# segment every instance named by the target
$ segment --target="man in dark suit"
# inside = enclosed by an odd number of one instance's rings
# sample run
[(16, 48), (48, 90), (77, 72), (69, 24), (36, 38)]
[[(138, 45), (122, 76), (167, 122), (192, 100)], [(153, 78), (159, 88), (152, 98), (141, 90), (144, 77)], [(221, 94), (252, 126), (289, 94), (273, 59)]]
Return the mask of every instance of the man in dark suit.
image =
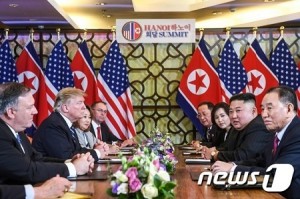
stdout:
[(18, 132), (22, 132), (27, 128), (32, 126), (33, 117), (37, 112), (37, 111), (34, 105), (34, 99), (31, 93), (31, 90), (23, 85), (18, 83), (10, 83), (1, 85), (0, 92), (0, 174), (0, 184), (14, 184), (37, 183), (42, 182), (55, 176), (58, 174), (64, 177), (82, 175), (92, 170), (94, 159), (88, 154), (73, 159), (73, 161), (69, 163), (63, 163), (43, 162), (45, 160), (41, 154), (36, 152), (31, 146), (28, 140), (24, 134)]
[(57, 176), (48, 180), (41, 185), (36, 187), (33, 187), (33, 186), (29, 184), (25, 185), (0, 185), (0, 199), (7, 199), (11, 198), (18, 199), (22, 199), (27, 198), (25, 199), (42, 198), (55, 198), (62, 197), (66, 191), (70, 188), (71, 184), (67, 179)]
[(204, 101), (206, 102), (201, 102), (198, 106), (197, 110), (198, 112), (197, 117), (202, 125), (204, 126), (204, 130), (205, 134), (204, 136), (200, 136), (200, 133), (196, 134), (196, 138), (197, 140), (192, 141), (193, 147), (198, 148), (202, 146), (212, 147), (216, 147), (220, 145), (223, 141), (224, 139), (224, 135), (217, 127), (212, 121), (211, 114), (212, 111), (214, 106), (211, 102), (208, 102)]
[(49, 117), (44, 120), (38, 128), (33, 138), (32, 146), (38, 151), (44, 155), (44, 156), (51, 157), (66, 159), (72, 158), (74, 155), (89, 152), (93, 157), (96, 161), (106, 155), (108, 150), (108, 146), (102, 142), (94, 147), (94, 149), (83, 148), (80, 144), (77, 135), (73, 126), (74, 122), (83, 117), (85, 108), (84, 99), (85, 94), (82, 90), (75, 88), (63, 88), (57, 95), (54, 106), (54, 110)]
[(235, 95), (230, 98), (230, 108), (229, 115), (231, 123), (235, 130), (236, 136), (233, 150), (223, 151), (214, 151), (208, 154), (204, 151), (206, 159), (211, 159), (214, 161), (219, 160), (227, 162), (232, 161), (237, 161), (255, 158), (268, 144), (272, 142), (273, 138), (272, 137), (266, 128), (260, 115), (257, 114), (257, 109), (255, 105), (256, 101), (254, 95), (250, 93), (244, 93)]
[(237, 166), (230, 163), (225, 163), (218, 160), (212, 167), (214, 172), (225, 171), (232, 171), (236, 172), (241, 171), (260, 171), (263, 175), (265, 172), (265, 168), (273, 164), (291, 164), (294, 168), (294, 172), (291, 184), (289, 188), (281, 193), (285, 198), (299, 198), (300, 176), (300, 120), (297, 115), (297, 110), (298, 108), (296, 95), (293, 89), (285, 86), (278, 86), (270, 89), (264, 97), (262, 101), (262, 116), (264, 123), (273, 136), (276, 142), (269, 145), (259, 157), (255, 159), (237, 162), (236, 161)]
[(105, 124), (105, 120), (107, 117), (107, 108), (106, 103), (101, 101), (96, 101), (98, 102), (94, 102), (91, 107), (92, 115), (92, 120), (91, 131), (96, 137), (98, 139), (104, 142), (111, 144), (111, 143), (116, 141), (120, 141), (111, 131), (108, 127), (106, 123)]

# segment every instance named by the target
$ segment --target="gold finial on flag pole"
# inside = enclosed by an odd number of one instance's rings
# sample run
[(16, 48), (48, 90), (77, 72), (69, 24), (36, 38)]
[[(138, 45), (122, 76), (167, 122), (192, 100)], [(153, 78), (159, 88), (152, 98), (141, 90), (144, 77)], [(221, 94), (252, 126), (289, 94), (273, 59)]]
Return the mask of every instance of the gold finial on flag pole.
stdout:
[(112, 28), (111, 29), (113, 38), (112, 38), (114, 42), (116, 39), (116, 26), (112, 26)]
[(280, 28), (280, 36), (283, 37), (283, 32), (285, 28), (286, 27), (282, 26)]
[(9, 28), (5, 28), (5, 39), (8, 39), (8, 36)]
[(87, 36), (87, 29), (84, 29), (83, 41), (84, 40), (86, 40)]
[(60, 33), (61, 29), (59, 28), (56, 29), (58, 40), (60, 40)]
[(230, 27), (226, 27), (226, 38), (227, 40), (230, 36), (230, 32), (231, 28)]
[(30, 30), (30, 36), (29, 34), (30, 40), (32, 43), (33, 41), (33, 37), (34, 29), (32, 27)]
[(254, 38), (256, 38), (257, 34), (258, 27), (257, 29), (257, 27), (253, 27), (252, 29)]
[(199, 40), (201, 40), (203, 36), (204, 28), (199, 28), (200, 35), (199, 36)]

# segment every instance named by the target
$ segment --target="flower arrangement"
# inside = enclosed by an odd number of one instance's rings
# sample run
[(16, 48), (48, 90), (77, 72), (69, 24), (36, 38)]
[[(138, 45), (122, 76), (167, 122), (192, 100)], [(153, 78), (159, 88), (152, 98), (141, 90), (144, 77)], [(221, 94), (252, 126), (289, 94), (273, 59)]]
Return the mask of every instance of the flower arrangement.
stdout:
[(170, 135), (161, 133), (159, 129), (158, 128), (154, 128), (154, 130), (150, 132), (150, 138), (143, 142), (141, 146), (140, 147), (141, 150), (146, 149), (148, 149), (154, 153), (158, 156), (159, 156), (159, 160), (161, 164), (161, 165), (165, 166), (165, 170), (171, 174), (175, 171), (175, 166), (178, 162), (176, 158), (173, 153), (174, 151), (174, 147), (172, 141), (171, 143)]
[(106, 191), (109, 195), (122, 199), (131, 198), (129, 199), (137, 198), (135, 199), (146, 198), (150, 199), (155, 198), (174, 198), (174, 194), (173, 190), (177, 184), (175, 182), (171, 181), (169, 173), (165, 169), (165, 167), (161, 164), (158, 156), (153, 152), (146, 148), (142, 151), (138, 149), (136, 153), (131, 157), (126, 158), (124, 155), (121, 159), (122, 161), (122, 165), (120, 169), (112, 175), (111, 180), (111, 187)]

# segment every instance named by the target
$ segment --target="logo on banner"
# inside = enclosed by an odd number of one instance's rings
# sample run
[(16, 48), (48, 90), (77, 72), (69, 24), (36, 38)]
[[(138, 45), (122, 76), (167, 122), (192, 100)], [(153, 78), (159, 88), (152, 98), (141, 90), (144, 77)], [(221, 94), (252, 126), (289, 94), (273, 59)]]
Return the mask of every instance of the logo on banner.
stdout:
[(204, 93), (208, 90), (210, 84), (210, 80), (209, 76), (205, 71), (201, 69), (197, 69), (197, 70), (192, 71), (188, 77), (187, 81), (188, 83), (188, 88), (190, 91), (192, 93), (196, 95), (200, 95)]
[(125, 39), (131, 41), (135, 41), (137, 40), (141, 37), (142, 33), (142, 28), (140, 24), (136, 22), (132, 21), (125, 23), (124, 26), (122, 28), (122, 34)]

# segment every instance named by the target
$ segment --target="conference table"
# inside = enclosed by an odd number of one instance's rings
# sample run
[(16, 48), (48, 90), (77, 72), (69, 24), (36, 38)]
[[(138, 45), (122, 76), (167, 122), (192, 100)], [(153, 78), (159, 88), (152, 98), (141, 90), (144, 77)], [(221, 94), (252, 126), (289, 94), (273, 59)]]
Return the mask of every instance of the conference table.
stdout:
[[(206, 181), (202, 185), (198, 185), (197, 182), (192, 180), (190, 174), (192, 172), (201, 172), (207, 169), (208, 165), (185, 164), (185, 158), (194, 158), (198, 156), (186, 156), (181, 153), (184, 152), (177, 147), (175, 149), (175, 156), (177, 157), (178, 161), (175, 172), (171, 177), (173, 179), (177, 181), (177, 185), (175, 189), (175, 197), (179, 199), (204, 198), (218, 198), (223, 199), (238, 198), (247, 199), (245, 198), (276, 199), (283, 198), (280, 194), (274, 193), (270, 193), (266, 192), (262, 189), (244, 189), (221, 190), (213, 188), (211, 185), (206, 185)], [(106, 191), (110, 186), (110, 182), (107, 178), (107, 180), (98, 180), (76, 181), (76, 188), (74, 192), (83, 195), (85, 195), (91, 198), (100, 199), (108, 199), (114, 197), (107, 195)], [(121, 164), (110, 164), (109, 168), (106, 164), (95, 164), (95, 171), (106, 171), (109, 169), (113, 172), (117, 171)]]

